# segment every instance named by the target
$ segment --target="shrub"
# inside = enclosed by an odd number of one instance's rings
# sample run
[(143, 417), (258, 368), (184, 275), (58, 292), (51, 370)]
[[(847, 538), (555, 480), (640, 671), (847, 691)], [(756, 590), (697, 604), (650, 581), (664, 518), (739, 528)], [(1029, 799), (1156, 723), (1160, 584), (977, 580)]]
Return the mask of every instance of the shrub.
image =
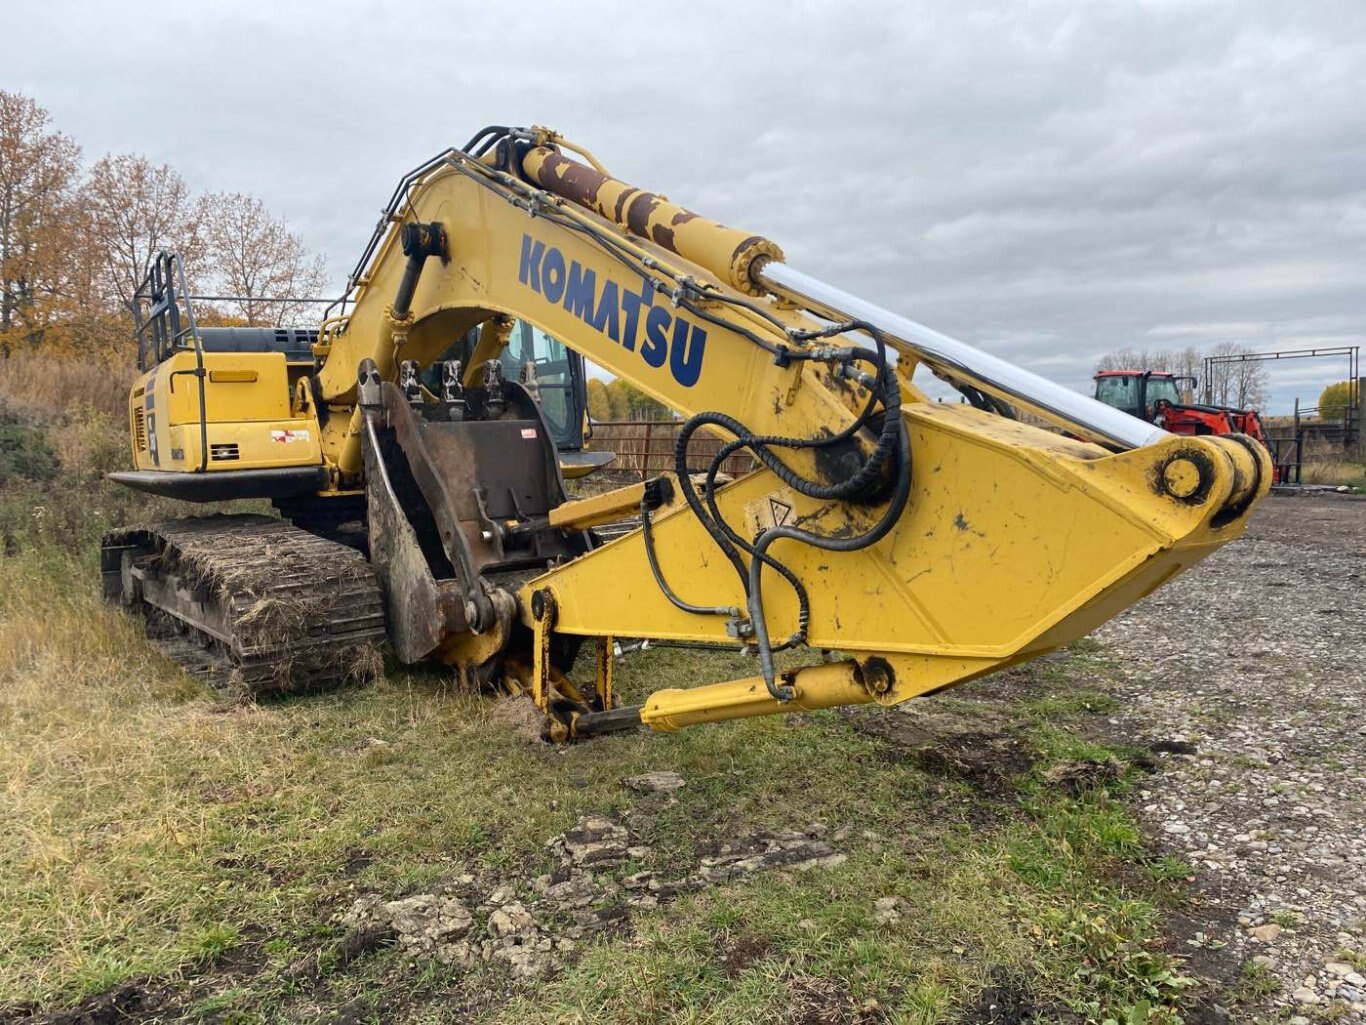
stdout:
[(19, 422), (17, 418), (0, 410), (0, 485), (14, 479), (34, 481), (50, 480), (56, 475), (58, 463), (41, 429)]

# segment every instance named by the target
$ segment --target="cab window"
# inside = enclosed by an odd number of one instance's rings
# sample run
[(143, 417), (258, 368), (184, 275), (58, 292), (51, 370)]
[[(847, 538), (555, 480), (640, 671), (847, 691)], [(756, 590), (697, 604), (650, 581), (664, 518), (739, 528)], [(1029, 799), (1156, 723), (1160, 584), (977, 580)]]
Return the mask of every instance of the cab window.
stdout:
[(1175, 405), (1181, 404), (1181, 397), (1175, 381), (1171, 378), (1162, 378), (1154, 377), (1149, 379), (1146, 400), (1150, 407), (1163, 400)]
[(1127, 376), (1110, 376), (1097, 379), (1096, 398), (1103, 403), (1137, 416), (1142, 416), (1139, 393), (1139, 378)]
[(573, 371), (574, 357), (562, 342), (528, 323), (518, 320), (501, 358), (506, 378), (521, 382), (526, 364), (533, 364), (543, 413), (559, 447), (580, 447), (582, 443), (582, 407), (578, 397), (577, 376)]

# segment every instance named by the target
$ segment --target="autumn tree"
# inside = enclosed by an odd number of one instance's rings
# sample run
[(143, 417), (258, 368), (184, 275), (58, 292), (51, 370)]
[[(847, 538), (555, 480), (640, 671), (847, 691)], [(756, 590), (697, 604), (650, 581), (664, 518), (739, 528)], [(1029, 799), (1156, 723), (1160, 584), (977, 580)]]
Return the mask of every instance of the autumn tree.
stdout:
[(594, 420), (600, 422), (612, 420), (611, 405), (606, 384), (597, 378), (590, 378), (586, 385), (589, 416)]
[(1322, 421), (1339, 421), (1345, 419), (1354, 398), (1352, 381), (1341, 381), (1329, 385), (1322, 390), (1318, 402), (1318, 415)]
[(103, 255), (106, 272), (105, 284), (109, 299), (123, 310), (129, 309), (134, 291), (140, 286), (161, 249), (179, 252), (189, 274), (195, 273), (202, 246), (197, 205), (183, 177), (167, 164), (156, 165), (141, 155), (107, 155), (93, 166), (83, 192), (95, 241)]
[(673, 414), (666, 406), (652, 398), (639, 388), (622, 379), (616, 379), (606, 384), (595, 380), (588, 381), (589, 411), (595, 420), (604, 421), (649, 420), (670, 420)]
[(619, 380), (613, 384), (620, 387), (625, 397), (630, 416), (635, 419), (650, 420), (668, 420), (673, 418), (673, 414), (667, 406), (651, 397), (638, 387), (624, 380)]
[(201, 214), (208, 251), (207, 267), (214, 276), (216, 291), (237, 298), (226, 304), (229, 311), (251, 325), (282, 326), (306, 314), (307, 304), (288, 301), (321, 296), (328, 283), (323, 257), (310, 255), (299, 237), (290, 231), (284, 221), (271, 215), (259, 199), (239, 193), (208, 195), (201, 204)]
[(58, 295), (65, 253), (69, 240), (64, 214), (70, 203), (81, 150), (70, 138), (50, 128), (50, 114), (30, 99), (19, 94), (0, 90), (0, 354), (8, 356), (17, 338), (36, 343), (43, 313), (42, 299)]

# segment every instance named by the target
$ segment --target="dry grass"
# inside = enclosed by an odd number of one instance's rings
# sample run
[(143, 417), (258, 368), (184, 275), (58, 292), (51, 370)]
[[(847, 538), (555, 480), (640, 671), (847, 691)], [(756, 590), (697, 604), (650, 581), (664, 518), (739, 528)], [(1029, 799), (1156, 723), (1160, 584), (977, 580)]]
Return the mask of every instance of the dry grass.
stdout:
[(58, 360), (20, 352), (0, 361), (0, 400), (11, 409), (44, 422), (61, 416), (93, 410), (106, 415), (115, 423), (122, 423), (127, 415), (128, 392), (137, 371), (129, 364), (94, 361)]
[(1302, 466), (1302, 483), (1311, 484), (1358, 487), (1366, 487), (1366, 464), (1351, 462), (1344, 460), (1305, 462)]
[[(929, 1024), (971, 1003), (995, 966), (1074, 1003), (1093, 996), (1071, 982), (1081, 960), (1103, 963), (1108, 1006), (1127, 1007), (1148, 984), (1129, 967), (1136, 957), (1156, 965), (1153, 906), (1109, 886), (1118, 861), (1138, 854), (1135, 831), (1103, 793), (1076, 800), (1039, 793), (1027, 813), (1001, 806), (1001, 827), (977, 832), (980, 796), (885, 754), (838, 715), (750, 720), (663, 737), (623, 736), (565, 749), (524, 743), (491, 702), (459, 693), (439, 677), (390, 672), (371, 687), (302, 699), (226, 708), (145, 645), (131, 619), (99, 602), (88, 557), (36, 550), (0, 562), (0, 768), (7, 781), (0, 826), (0, 1001), (59, 1003), (140, 975), (170, 980), (219, 971), (218, 959), (246, 949), (265, 965), (232, 982), (234, 1022), (327, 1021), (344, 1008), (412, 994), (372, 1020), (448, 1022), (451, 1003), (484, 992), (483, 1021), (789, 1021), (791, 973), (838, 981), (858, 997), (889, 1004), (897, 1020)], [(634, 801), (617, 780), (654, 769), (675, 770), (690, 781), (646, 828), (656, 869), (688, 863), (739, 831), (826, 823), (851, 857), (845, 869), (795, 877), (780, 873), (689, 897), (638, 920), (639, 933), (596, 942), (551, 985), (521, 991), (503, 980), (379, 951), (343, 972), (332, 953), (341, 936), (331, 917), (362, 892), (421, 893), (458, 870), (496, 880), (543, 872), (543, 843), (585, 811), (612, 814)], [(657, 685), (745, 673), (746, 660), (663, 651), (622, 665), (618, 681), (629, 700)], [(734, 978), (718, 967), (718, 953), (753, 937), (783, 958), (763, 958)], [(1076, 948), (1078, 926), (1101, 916), (1114, 923), (1115, 949)], [(875, 900), (898, 893), (916, 909), (912, 920), (891, 928), (872, 919)], [(300, 995), (289, 971), (302, 959), (333, 967), (325, 989)]]
[[(46, 430), (63, 463), (56, 480), (0, 488), (0, 893), (0, 1015), (30, 999), (49, 1009), (141, 976), (186, 992), (186, 1020), (448, 1022), (467, 1005), (471, 1021), (799, 1021), (792, 986), (813, 978), (841, 986), (857, 1001), (880, 1001), (894, 1020), (929, 1025), (971, 1007), (997, 970), (1095, 1020), (1125, 1017), (1150, 992), (1164, 1003), (1180, 996), (1147, 974), (1167, 971), (1155, 921), (1162, 893), (1147, 883), (1135, 828), (1107, 791), (1072, 798), (1026, 782), (1017, 797), (995, 802), (958, 781), (929, 774), (836, 714), (750, 720), (658, 736), (627, 734), (564, 749), (526, 743), (490, 702), (461, 692), (446, 673), (389, 668), (368, 688), (229, 707), (148, 647), (133, 619), (100, 601), (94, 544), (108, 527), (186, 512), (94, 479), (105, 439), (123, 440), (98, 414), (65, 414)], [(618, 780), (653, 770), (678, 771), (689, 785), (634, 823), (651, 850), (650, 865), (670, 878), (740, 832), (824, 824), (850, 858), (845, 867), (796, 877), (782, 872), (706, 891), (637, 917), (634, 932), (592, 941), (557, 978), (530, 989), (481, 971), (420, 961), (385, 947), (349, 962), (335, 916), (363, 892), (397, 895), (429, 891), (456, 872), (521, 883), (550, 868), (544, 844), (584, 812), (619, 814), (638, 802)], [(659, 649), (623, 661), (616, 676), (624, 700), (639, 701), (650, 689), (753, 674), (750, 659)], [(1071, 744), (1054, 709), (1022, 722), (1051, 760), (1105, 756)], [(874, 919), (875, 900), (898, 894), (916, 910), (895, 926)], [(776, 953), (728, 971), (725, 951), (743, 944)], [(1102, 679), (1096, 659), (1076, 665), (1072, 678)], [(301, 984), (298, 964), (318, 965), (317, 986)], [(1148, 1025), (1175, 1020), (1156, 1010)]]
[(1341, 445), (1322, 441), (1306, 442), (1301, 470), (1302, 483), (1309, 484), (1343, 486), (1358, 488), (1366, 487), (1366, 464), (1360, 446), (1353, 450), (1345, 450)]

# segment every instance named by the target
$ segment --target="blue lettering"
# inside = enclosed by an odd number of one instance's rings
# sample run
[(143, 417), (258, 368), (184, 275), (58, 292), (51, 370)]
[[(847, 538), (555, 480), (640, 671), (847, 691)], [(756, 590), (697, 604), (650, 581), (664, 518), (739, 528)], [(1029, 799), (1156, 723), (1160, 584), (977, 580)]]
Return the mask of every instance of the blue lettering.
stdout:
[(684, 387), (692, 387), (699, 379), (706, 338), (705, 331), (699, 326), (691, 325), (691, 339), (689, 343), (689, 324), (680, 317), (675, 321), (670, 358), (671, 371), (676, 381)]
[(669, 362), (671, 375), (682, 387), (691, 388), (700, 380), (707, 337), (705, 329), (655, 304), (653, 281), (644, 281), (639, 292), (627, 291), (608, 277), (599, 293), (595, 271), (575, 261), (567, 261), (561, 250), (523, 234), (518, 279), (551, 303), (562, 304), (564, 309), (590, 327), (631, 351), (638, 351), (646, 364), (657, 369)]
[(583, 269), (577, 261), (573, 261), (570, 265), (567, 285), (565, 289), (563, 306), (566, 310), (583, 321), (593, 326), (594, 306), (596, 284), (595, 271)]
[(646, 343), (641, 349), (642, 358), (652, 367), (658, 368), (663, 366), (668, 356), (668, 344), (666, 332), (672, 317), (666, 308), (651, 306), (646, 318)]
[(620, 341), (628, 351), (635, 351), (639, 314), (642, 307), (651, 308), (653, 291), (649, 282), (645, 282), (640, 294), (628, 292), (623, 292), (621, 298), (621, 304), (625, 317), (624, 331)]
[(559, 301), (565, 290), (565, 264), (563, 256), (559, 250), (552, 247), (547, 250), (541, 269), (543, 281), (543, 293), (550, 302), (555, 303)]
[(615, 282), (609, 280), (604, 283), (603, 291), (598, 303), (596, 314), (590, 325), (600, 332), (605, 331), (613, 342), (620, 342), (619, 325), (619, 315), (618, 288)]
[(525, 234), (522, 241), (521, 258), (519, 269), (519, 283), (528, 284), (537, 293), (541, 292), (540, 275), (540, 266), (545, 247), (544, 243), (538, 241), (534, 243), (530, 236)]

